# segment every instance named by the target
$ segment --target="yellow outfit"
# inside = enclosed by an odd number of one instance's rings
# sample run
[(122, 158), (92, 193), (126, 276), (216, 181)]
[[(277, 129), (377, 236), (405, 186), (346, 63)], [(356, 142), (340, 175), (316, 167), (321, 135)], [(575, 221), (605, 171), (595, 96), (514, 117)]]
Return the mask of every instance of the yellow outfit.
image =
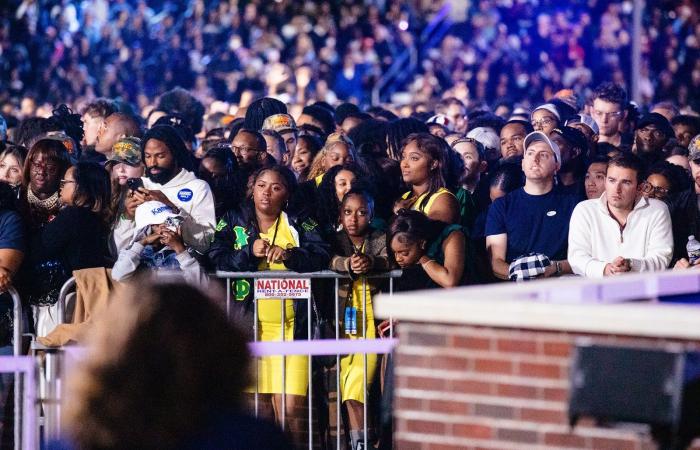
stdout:
[[(420, 206), (428, 193), (427, 192), (422, 194), (416, 199), (411, 206), (412, 211), (413, 210), (419, 211), (428, 216), (432, 207), (432, 206), (438, 197), (445, 194), (449, 195), (454, 196), (448, 189), (444, 188), (440, 188), (434, 193), (430, 197), (423, 207)], [(405, 193), (402, 197), (402, 199), (406, 199), (410, 197), (412, 193), (411, 191)]]
[[(363, 339), (363, 329), (366, 329), (366, 339), (376, 339), (370, 283), (366, 278), (362, 277), (352, 282), (351, 297), (346, 302), (346, 307), (351, 306), (356, 309), (356, 333), (348, 333), (347, 324), (343, 324), (344, 334), (341, 338), (352, 339)], [(363, 373), (364, 367), (364, 359), (363, 354), (349, 354), (340, 359), (340, 388), (342, 401), (353, 400), (364, 403)], [(367, 354), (367, 386), (369, 387), (374, 377), (377, 367), (377, 354)], [(365, 309), (362, 301), (366, 300), (366, 322), (362, 324), (363, 309)], [(365, 300), (362, 295), (363, 280), (365, 279)]]
[[(281, 299), (258, 299), (258, 340), (263, 341), (282, 341), (281, 312)], [(258, 374), (258, 393), (283, 393), (282, 384), (282, 356), (269, 356), (260, 358)], [(286, 356), (285, 361), (286, 373), (285, 394), (306, 395), (308, 384), (308, 356)], [(299, 246), (297, 234), (291, 229), (286, 214), (282, 213), (279, 219), (280, 223), (275, 237), (276, 221), (266, 233), (260, 233), (260, 239), (266, 240), (272, 244), (274, 239), (274, 244), (285, 249)], [(294, 300), (286, 299), (285, 305), (284, 341), (294, 340)], [(273, 270), (288, 270), (283, 263), (269, 263), (262, 261), (258, 267), (258, 271)]]

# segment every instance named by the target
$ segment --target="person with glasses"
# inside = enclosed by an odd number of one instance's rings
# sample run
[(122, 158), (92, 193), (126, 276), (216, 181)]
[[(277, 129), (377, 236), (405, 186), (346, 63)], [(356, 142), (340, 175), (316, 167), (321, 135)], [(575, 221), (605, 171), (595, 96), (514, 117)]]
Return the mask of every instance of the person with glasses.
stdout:
[(548, 135), (556, 128), (560, 127), (561, 116), (559, 111), (555, 105), (551, 103), (546, 103), (539, 106), (534, 109), (531, 114), (531, 124), (534, 130), (543, 132)]
[(641, 159), (631, 153), (623, 153), (612, 158), (607, 168), (605, 193), (598, 199), (586, 200), (575, 208), (570, 220), (568, 259), (575, 274), (590, 277), (614, 276), (629, 272), (661, 271), (667, 269), (672, 259), (674, 243), (671, 218), (668, 207), (662, 201), (644, 196), (644, 167)]
[(619, 147), (631, 145), (631, 136), (623, 135), (619, 130), (620, 124), (626, 116), (627, 96), (626, 91), (618, 85), (609, 82), (604, 83), (597, 87), (592, 96), (591, 115), (598, 126), (599, 132), (599, 136), (598, 143), (608, 143), (614, 146)]
[(665, 117), (658, 113), (649, 113), (641, 118), (635, 132), (635, 141), (634, 152), (649, 164), (652, 164), (662, 160), (666, 157), (663, 150), (668, 140), (676, 135), (670, 123)]
[(29, 231), (33, 233), (52, 220), (58, 212), (60, 207), (59, 200), (59, 182), (63, 177), (66, 171), (71, 164), (67, 150), (61, 141), (44, 137), (31, 146), (24, 164), (24, 191), (22, 195), (26, 198), (27, 206), (25, 210), (27, 214), (25, 218)]
[(28, 301), (34, 307), (36, 331), (38, 336), (44, 336), (57, 325), (55, 321), (57, 316), (54, 310), (60, 288), (75, 270), (94, 267), (104, 267), (106, 263), (108, 233), (111, 222), (111, 185), (109, 173), (99, 163), (89, 162), (80, 162), (75, 166), (68, 168), (59, 183), (60, 187), (59, 201), (60, 209), (55, 218), (31, 237), (27, 271), (24, 283)]

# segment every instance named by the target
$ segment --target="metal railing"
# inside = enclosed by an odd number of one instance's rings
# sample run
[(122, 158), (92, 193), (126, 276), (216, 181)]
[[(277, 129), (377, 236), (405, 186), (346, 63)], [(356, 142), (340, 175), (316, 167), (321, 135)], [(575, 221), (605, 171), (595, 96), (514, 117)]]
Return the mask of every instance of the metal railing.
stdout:
[[(226, 310), (229, 317), (231, 312), (232, 281), (243, 279), (252, 279), (254, 287), (257, 279), (325, 279), (334, 281), (335, 338), (334, 342), (340, 342), (339, 285), (339, 279), (350, 279), (350, 275), (327, 270), (315, 272), (303, 273), (287, 271), (235, 272), (217, 271), (215, 276), (226, 280)], [(361, 277), (363, 298), (362, 319), (362, 340), (366, 340), (367, 326), (367, 279), (389, 279), (389, 296), (393, 295), (393, 278), (401, 276), (401, 270), (395, 270), (390, 272), (365, 275)], [(308, 416), (308, 448), (313, 449), (313, 381), (312, 352), (303, 352), (308, 358), (307, 400)], [(329, 353), (336, 355), (336, 448), (341, 449), (340, 431), (342, 398), (340, 378), (341, 366), (340, 361), (342, 352), (336, 351)], [(367, 430), (368, 416), (367, 405), (368, 401), (367, 352), (363, 352), (363, 440), (364, 448), (368, 448), (368, 434)], [(281, 428), (285, 430), (286, 412), (286, 356), (282, 355), (282, 401)], [(310, 297), (307, 301), (307, 342), (308, 346), (303, 348), (310, 350), (311, 346), (319, 342), (311, 340), (312, 332), (312, 301)], [(259, 365), (256, 359), (255, 366), (255, 415), (259, 415)], [(253, 326), (253, 343), (258, 344), (258, 299), (254, 299)], [(285, 311), (286, 299), (279, 298), (281, 305), (281, 342), (285, 343)], [(393, 339), (393, 328), (390, 328), (390, 338)]]

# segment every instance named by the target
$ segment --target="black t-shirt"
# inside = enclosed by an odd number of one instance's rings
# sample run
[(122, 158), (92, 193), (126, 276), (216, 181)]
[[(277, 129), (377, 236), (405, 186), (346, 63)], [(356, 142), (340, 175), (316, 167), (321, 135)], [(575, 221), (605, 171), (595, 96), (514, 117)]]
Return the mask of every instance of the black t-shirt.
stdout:
[(54, 219), (43, 227), (39, 233), (32, 237), (30, 258), (32, 262), (39, 263), (50, 260), (58, 260), (62, 262), (64, 268), (69, 272), (80, 269), (94, 267), (101, 267), (105, 265), (107, 250), (107, 229), (97, 214), (86, 208), (69, 206), (61, 209)]

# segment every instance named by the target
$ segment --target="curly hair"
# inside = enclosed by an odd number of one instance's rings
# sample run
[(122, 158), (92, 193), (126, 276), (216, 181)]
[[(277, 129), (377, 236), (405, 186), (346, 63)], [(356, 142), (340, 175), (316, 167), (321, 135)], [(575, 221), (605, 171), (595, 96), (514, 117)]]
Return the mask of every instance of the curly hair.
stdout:
[(99, 98), (85, 105), (82, 111), (82, 115), (88, 115), (92, 117), (98, 117), (105, 118), (113, 113), (117, 111), (116, 105), (109, 99), (103, 98)]
[(139, 281), (116, 290), (107, 310), (97, 319), (88, 337), (87, 357), (77, 367), (69, 381), (65, 413), (67, 432), (77, 449), (118, 449), (122, 448), (165, 449), (177, 448), (205, 427), (213, 415), (240, 411), (243, 400), (243, 391), (249, 384), (249, 353), (243, 335), (228, 320), (223, 309), (198, 289), (181, 282), (157, 283)]
[(163, 111), (169, 114), (173, 114), (180, 115), (194, 134), (200, 133), (203, 125), (203, 118), (205, 111), (204, 105), (186, 90), (180, 87), (177, 87), (167, 92), (160, 97), (156, 110)]
[(607, 102), (618, 104), (622, 110), (626, 108), (627, 104), (627, 93), (620, 85), (610, 82), (606, 82), (599, 85), (594, 91), (591, 98), (591, 104), (595, 99), (600, 99)]

